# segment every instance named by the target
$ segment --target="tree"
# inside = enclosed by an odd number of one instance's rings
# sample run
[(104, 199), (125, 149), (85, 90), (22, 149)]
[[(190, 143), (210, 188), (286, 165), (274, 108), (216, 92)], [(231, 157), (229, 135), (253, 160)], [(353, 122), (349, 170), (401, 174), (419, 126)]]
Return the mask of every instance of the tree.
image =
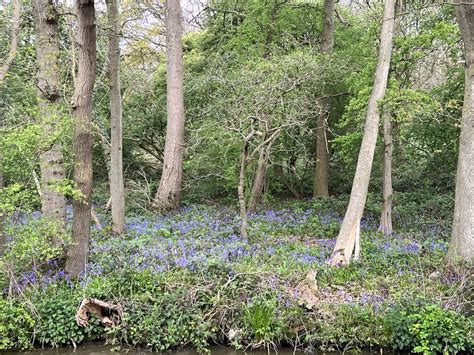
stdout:
[(111, 136), (110, 159), (110, 187), (112, 218), (112, 232), (118, 234), (123, 232), (125, 220), (125, 207), (124, 184), (122, 154), (122, 112), (120, 74), (120, 34), (119, 11), (119, 0), (107, 0), (108, 18), (109, 31), (108, 38), (109, 81), (110, 90), (109, 94), (110, 100), (110, 118)]
[[(10, 43), (10, 48), (7, 56), (3, 63), (0, 67), (0, 87), (2, 87), (6, 76), (15, 57), (17, 52), (19, 32), (20, 28), (21, 4), (21, 0), (15, 0), (14, 5), (12, 27)], [(5, 237), (3, 231), (4, 217), (4, 213), (0, 208), (0, 256), (3, 252), (6, 242)], [(2, 169), (1, 165), (2, 159), (2, 155), (0, 152), (0, 192), (4, 187), (4, 182)], [(0, 114), (0, 130), (3, 126), (3, 118)]]
[[(392, 115), (388, 110), (383, 113), (383, 139), (384, 143), (383, 156), (383, 198), (379, 229), (382, 232), (386, 235), (390, 235), (393, 231), (392, 218), (393, 188), (392, 183), (392, 167), (393, 145), (393, 138)], [(394, 24), (394, 36), (398, 36), (400, 33), (400, 15), (402, 8), (402, 0), (396, 0), (396, 12), (397, 17)]]
[(72, 277), (76, 277), (85, 270), (88, 256), (90, 233), (92, 185), (92, 137), (91, 126), (92, 112), (92, 92), (94, 85), (96, 70), (96, 29), (94, 0), (76, 0), (76, 6), (78, 25), (77, 35), (78, 49), (78, 71), (74, 94), (72, 100), (72, 112), (74, 120), (74, 140), (73, 144), (74, 160), (74, 181), (82, 196), (74, 200), (73, 205), (73, 244), (69, 249), (65, 269)]
[[(315, 172), (313, 184), (313, 197), (329, 197), (328, 186), (328, 172), (329, 168), (328, 161), (327, 121), (329, 114), (329, 98), (324, 98), (319, 101), (320, 110), (316, 124), (316, 153)], [(334, 40), (334, 16), (335, 4), (334, 0), (324, 0), (323, 30), (321, 36), (321, 53), (329, 55), (333, 52)]]
[(363, 137), (359, 154), (349, 202), (333, 252), (328, 262), (332, 265), (348, 264), (354, 250), (355, 258), (358, 258), (359, 250), (359, 242), (360, 220), (362, 217), (366, 202), (371, 171), (378, 133), (378, 127), (380, 119), (380, 115), (378, 107), (378, 101), (384, 98), (389, 73), (393, 38), (395, 16), (395, 0), (385, 0), (384, 7), (383, 21), (381, 30), (378, 60), (374, 81), (374, 86), (369, 101)]
[(37, 77), (39, 114), (44, 129), (44, 139), (47, 145), (46, 150), (40, 154), (41, 168), (41, 198), (43, 214), (52, 220), (59, 221), (65, 228), (66, 216), (66, 200), (64, 194), (57, 191), (57, 187), (64, 178), (64, 160), (61, 144), (55, 141), (51, 141), (47, 138), (53, 136), (55, 129), (61, 119), (60, 104), (60, 79), (58, 26), (59, 16), (53, 0), (33, 0), (33, 6), (36, 30)]
[(179, 0), (166, 0), (166, 35), (167, 57), (167, 125), (162, 174), (159, 186), (154, 201), (154, 207), (161, 210), (172, 209), (176, 208), (180, 202), (183, 171), (184, 133), (185, 118), (183, 92), (183, 61), (182, 38), (181, 8)]
[(12, 63), (15, 58), (17, 52), (20, 27), (21, 5), (21, 0), (15, 0), (14, 3), (13, 15), (11, 37), (10, 44), (10, 48), (6, 58), (3, 63), (0, 67), (0, 85), (3, 85), (3, 83)]
[(465, 1), (455, 0), (455, 10), (456, 16), (464, 43), (465, 55), (465, 74), (464, 99), (462, 115), (461, 131), (459, 139), (459, 150), (455, 194), (455, 203), (451, 242), (449, 247), (448, 256), (449, 259), (461, 259), (470, 262), (474, 261), (474, 147), (474, 1)]

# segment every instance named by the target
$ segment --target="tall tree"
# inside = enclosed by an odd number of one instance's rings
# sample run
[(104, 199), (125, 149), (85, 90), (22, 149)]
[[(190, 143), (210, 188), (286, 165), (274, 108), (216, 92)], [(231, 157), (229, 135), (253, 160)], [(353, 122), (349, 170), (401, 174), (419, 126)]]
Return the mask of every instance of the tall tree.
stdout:
[[(20, 28), (21, 6), (21, 0), (14, 0), (13, 17), (10, 44), (10, 48), (6, 58), (3, 63), (0, 67), (0, 88), (3, 86), (5, 78), (16, 55), (18, 46), (19, 32)], [(4, 232), (4, 213), (0, 208), (0, 255), (3, 253), (6, 242)], [(2, 160), (2, 155), (0, 151), (0, 190), (4, 189), (4, 182), (2, 168), (1, 164)], [(0, 114), (0, 129), (4, 128), (3, 127), (3, 118)]]
[(176, 208), (180, 201), (183, 170), (184, 132), (185, 118), (183, 94), (183, 61), (182, 38), (182, 29), (181, 8), (179, 0), (166, 0), (166, 36), (167, 58), (167, 127), (164, 154), (164, 158), (162, 174), (159, 186), (154, 201), (154, 207), (163, 210)]
[(12, 26), (10, 44), (10, 48), (6, 58), (3, 63), (0, 67), (0, 85), (3, 85), (4, 80), (16, 55), (18, 47), (18, 43), (20, 27), (21, 5), (21, 0), (14, 0), (14, 4)]
[(380, 115), (378, 108), (378, 101), (384, 98), (385, 94), (390, 66), (395, 18), (395, 0), (385, 0), (384, 7), (383, 21), (381, 30), (378, 60), (374, 81), (374, 86), (369, 101), (363, 137), (359, 154), (348, 207), (331, 257), (328, 262), (332, 265), (348, 264), (354, 250), (356, 259), (358, 256), (360, 221), (362, 217), (365, 206), (374, 154), (376, 145)]
[[(383, 113), (383, 138), (384, 142), (383, 159), (383, 198), (381, 215), (380, 219), (379, 230), (386, 235), (390, 235), (393, 231), (392, 218), (393, 188), (392, 183), (392, 167), (393, 145), (393, 137), (392, 116), (391, 112), (387, 111)], [(396, 0), (396, 16), (394, 26), (394, 37), (400, 35), (401, 27), (401, 19), (400, 15), (403, 7), (403, 0)]]
[(55, 188), (64, 177), (64, 159), (61, 144), (53, 141), (49, 142), (48, 137), (53, 136), (56, 127), (61, 119), (60, 104), (60, 88), (59, 47), (58, 24), (59, 16), (53, 0), (33, 0), (33, 6), (36, 30), (36, 51), (38, 68), (37, 72), (39, 104), (39, 116), (42, 121), (45, 139), (48, 143), (48, 148), (40, 155), (41, 167), (41, 197), (43, 214), (53, 220), (58, 221), (65, 227), (66, 211), (66, 200), (64, 195)]
[(455, 11), (457, 20), (463, 39), (465, 51), (465, 78), (464, 99), (461, 128), (461, 132), (459, 140), (459, 151), (456, 182), (454, 216), (451, 242), (449, 247), (448, 256), (451, 259), (460, 259), (471, 262), (474, 261), (474, 142), (474, 0), (455, 0)]
[(74, 180), (83, 197), (73, 200), (73, 245), (69, 248), (65, 269), (72, 277), (76, 277), (85, 270), (89, 249), (91, 210), (92, 180), (92, 134), (91, 130), (92, 108), (92, 93), (94, 85), (96, 70), (96, 29), (94, 0), (76, 0), (76, 6), (78, 25), (77, 33), (78, 63), (78, 70), (74, 94), (72, 100), (72, 110), (74, 121), (74, 140), (73, 144), (74, 160)]
[[(319, 112), (316, 124), (316, 155), (315, 172), (313, 184), (313, 197), (329, 197), (328, 184), (329, 156), (327, 134), (327, 123), (330, 107), (330, 103), (328, 98), (323, 99), (319, 100), (320, 112)], [(334, 22), (335, 0), (324, 0), (323, 28), (321, 38), (321, 53), (329, 55), (333, 52), (334, 42)]]
[(122, 109), (121, 96), (120, 73), (120, 33), (119, 10), (119, 0), (107, 0), (108, 18), (109, 31), (108, 38), (109, 81), (110, 113), (111, 138), (110, 157), (110, 187), (112, 218), (112, 232), (118, 234), (123, 232), (125, 220), (125, 207), (124, 184), (122, 154)]

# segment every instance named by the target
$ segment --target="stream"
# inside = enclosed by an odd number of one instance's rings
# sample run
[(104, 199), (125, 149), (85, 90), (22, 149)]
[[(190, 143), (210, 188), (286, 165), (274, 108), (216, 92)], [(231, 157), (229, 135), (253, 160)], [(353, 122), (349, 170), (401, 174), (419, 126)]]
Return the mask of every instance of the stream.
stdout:
[[(71, 347), (66, 347), (55, 349), (38, 349), (26, 352), (13, 352), (9, 351), (4, 353), (0, 352), (0, 354), (11, 355), (25, 355), (29, 354), (34, 355), (49, 355), (64, 354), (87, 355), (123, 354), (137, 355), (152, 354), (148, 351), (134, 348), (119, 352), (112, 352), (110, 346), (103, 345), (95, 343), (90, 344), (80, 345), (75, 349)], [(211, 355), (241, 355), (245, 352), (235, 350), (229, 347), (221, 346), (213, 346), (211, 349)], [(200, 354), (191, 349), (182, 349), (182, 350), (166, 353), (172, 355), (196, 355)], [(278, 355), (293, 355), (294, 353), (292, 348), (287, 347), (278, 350)], [(268, 351), (250, 351), (246, 354), (257, 355), (268, 355)], [(316, 351), (307, 354), (325, 354), (330, 355), (341, 354), (337, 352), (329, 352)], [(362, 351), (362, 352), (357, 353), (361, 355), (370, 355), (381, 354), (377, 352)], [(300, 354), (306, 354), (302, 352), (297, 352)], [(276, 353), (272, 351), (269, 353)]]

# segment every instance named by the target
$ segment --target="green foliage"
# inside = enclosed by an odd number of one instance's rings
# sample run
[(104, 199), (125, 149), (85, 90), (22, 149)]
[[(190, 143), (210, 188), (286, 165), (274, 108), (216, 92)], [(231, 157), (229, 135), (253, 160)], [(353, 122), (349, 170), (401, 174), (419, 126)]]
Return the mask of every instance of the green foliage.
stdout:
[(4, 262), (8, 263), (13, 266), (16, 272), (21, 271), (39, 268), (50, 260), (58, 257), (63, 254), (63, 248), (70, 242), (70, 237), (66, 231), (60, 226), (60, 221), (52, 221), (47, 218), (41, 217), (28, 219), (26, 223), (10, 224), (5, 230), (6, 234), (10, 235), (12, 239), (7, 245), (7, 249), (3, 257)]
[(158, 351), (165, 351), (190, 345), (202, 352), (206, 352), (209, 346), (209, 341), (213, 339), (217, 330), (206, 316), (206, 305), (199, 299), (191, 300), (186, 288), (177, 288), (151, 294), (143, 294), (141, 298), (126, 304), (122, 324), (109, 331), (112, 336), (111, 343), (118, 344), (124, 342), (131, 345), (140, 345)]
[(334, 351), (344, 346), (344, 350), (355, 349), (369, 348), (386, 345), (386, 339), (384, 332), (381, 313), (375, 311), (372, 306), (344, 305), (340, 305), (324, 312), (322, 318), (316, 320), (315, 329), (307, 334), (308, 340), (320, 345), (322, 349), (330, 350)]
[(0, 301), (0, 350), (17, 349), (26, 349), (32, 346), (32, 343), (35, 326), (35, 320), (27, 308), (13, 300), (7, 300), (2, 298)]
[(76, 323), (75, 314), (82, 298), (74, 289), (69, 289), (67, 286), (55, 285), (48, 289), (35, 295), (33, 301), (39, 316), (38, 325), (36, 329), (36, 338), (39, 343), (43, 345), (56, 347), (64, 345), (73, 345), (82, 343), (86, 341), (95, 339), (104, 330), (99, 325), (99, 321), (93, 316), (90, 317), (89, 326), (85, 327), (81, 327)]
[(281, 327), (278, 323), (276, 317), (276, 309), (277, 311), (276, 300), (274, 297), (257, 296), (250, 304), (246, 305), (243, 311), (243, 321), (245, 329), (248, 331), (253, 338), (255, 342), (264, 342), (269, 343), (280, 337)]
[(30, 210), (39, 203), (38, 196), (30, 189), (26, 188), (22, 184), (18, 183), (13, 183), (4, 188), (0, 190), (0, 209), (5, 216), (11, 215), (15, 211), (17, 210), (20, 205), (22, 210)]
[(451, 310), (446, 310), (435, 304), (429, 304), (417, 302), (408, 302), (395, 307), (388, 313), (385, 322), (386, 331), (390, 338), (391, 345), (394, 349), (411, 351), (426, 354), (441, 353), (450, 354), (468, 350), (472, 348), (472, 334), (473, 328), (472, 319), (468, 319), (458, 312)]

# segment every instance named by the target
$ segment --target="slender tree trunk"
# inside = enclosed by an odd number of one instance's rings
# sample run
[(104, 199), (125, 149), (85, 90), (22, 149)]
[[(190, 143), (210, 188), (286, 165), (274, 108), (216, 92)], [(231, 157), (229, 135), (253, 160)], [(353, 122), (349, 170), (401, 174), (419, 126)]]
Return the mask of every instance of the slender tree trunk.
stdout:
[(455, 0), (455, 8), (456, 16), (461, 32), (464, 44), (465, 52), (465, 87), (461, 129), (459, 141), (459, 151), (456, 182), (454, 216), (451, 241), (448, 253), (448, 258), (452, 260), (460, 259), (469, 262), (474, 262), (474, 0), (465, 1)]
[(107, 0), (109, 35), (109, 46), (108, 50), (110, 90), (110, 115), (111, 137), (110, 168), (110, 189), (112, 212), (112, 232), (118, 234), (123, 232), (125, 220), (125, 204), (122, 153), (122, 110), (120, 80), (120, 34), (119, 11), (119, 0)]
[[(316, 123), (316, 155), (315, 172), (313, 184), (313, 197), (329, 197), (328, 185), (329, 165), (329, 158), (327, 132), (327, 128), (330, 106), (330, 102), (328, 98), (319, 100), (320, 111)], [(330, 55), (333, 51), (334, 41), (334, 20), (335, 0), (324, 0), (324, 12), (321, 48), (321, 53)]]
[(256, 170), (255, 170), (249, 202), (248, 212), (251, 214), (255, 212), (258, 204), (262, 201), (265, 184), (266, 175), (267, 171), (268, 155), (267, 147), (262, 146), (259, 153), (259, 157)]
[[(383, 198), (379, 229), (385, 235), (389, 235), (393, 234), (392, 217), (393, 187), (392, 186), (392, 167), (393, 145), (393, 137), (392, 116), (391, 112), (384, 112), (383, 117), (384, 118), (383, 125), (384, 151), (383, 149)], [(396, 0), (396, 16), (394, 26), (394, 37), (399, 36), (401, 30), (400, 17), (403, 7), (403, 0)]]
[[(0, 256), (4, 254), (6, 243), (6, 237), (4, 233), (4, 213), (2, 209), (0, 209)], [(4, 188), (4, 184), (3, 175), (1, 171), (1, 155), (0, 157), (0, 193), (3, 188)], [(2, 128), (1, 125), (1, 121), (0, 124), (0, 129)]]
[(380, 44), (377, 67), (374, 80), (374, 87), (369, 101), (363, 139), (360, 150), (349, 203), (336, 243), (333, 253), (328, 263), (332, 265), (348, 264), (356, 244), (358, 226), (362, 217), (365, 206), (374, 154), (377, 139), (380, 116), (378, 109), (378, 101), (384, 98), (386, 89), (390, 65), (394, 26), (395, 0), (385, 0), (383, 21), (380, 38)]
[(74, 140), (73, 144), (74, 158), (74, 181), (83, 196), (73, 202), (73, 245), (69, 248), (65, 269), (73, 278), (84, 272), (87, 262), (89, 248), (91, 213), (92, 175), (92, 133), (91, 129), (92, 111), (92, 93), (94, 85), (96, 70), (96, 29), (94, 0), (77, 0), (76, 5), (78, 24), (78, 72), (74, 95), (72, 101), (72, 108), (74, 120)]
[[(36, 30), (36, 46), (38, 71), (37, 71), (39, 106), (39, 116), (43, 125), (45, 141), (48, 141), (48, 137), (53, 136), (57, 125), (61, 119), (60, 99), (60, 81), (58, 24), (59, 16), (53, 0), (33, 0), (33, 6)], [(40, 156), (41, 176), (41, 193), (42, 211), (44, 215), (54, 221), (58, 221), (65, 229), (66, 217), (66, 197), (55, 189), (65, 176), (64, 171), (64, 159), (61, 145), (54, 141)]]
[[(17, 52), (19, 32), (20, 28), (21, 4), (21, 0), (15, 0), (14, 5), (12, 27), (10, 45), (9, 53), (3, 63), (0, 67), (0, 88), (3, 86), (5, 78), (15, 57)], [(0, 255), (2, 255), (5, 249), (6, 243), (4, 232), (4, 211), (0, 210)], [(4, 187), (4, 183), (2, 167), (2, 156), (0, 151), (0, 192)], [(3, 119), (4, 118), (0, 117), (0, 129), (4, 128), (3, 127)]]
[(383, 201), (379, 229), (381, 231), (386, 235), (391, 235), (393, 230), (392, 225), (392, 202), (393, 198), (392, 177), (392, 156), (393, 152), (392, 131), (392, 127), (391, 114), (387, 111), (384, 115), (383, 129), (384, 141), (383, 170)]
[(17, 52), (20, 27), (21, 5), (21, 0), (14, 0), (14, 6), (13, 15), (12, 28), (9, 53), (3, 63), (0, 67), (0, 86), (2, 86), (6, 76), (15, 57)]
[(183, 69), (182, 36), (181, 9), (179, 0), (166, 0), (166, 33), (167, 55), (167, 127), (162, 174), (158, 190), (155, 197), (154, 204), (155, 208), (164, 210), (169, 209), (175, 209), (180, 203), (183, 167), (184, 133), (185, 117), (183, 95)]
[(248, 155), (248, 141), (244, 141), (244, 146), (242, 151), (240, 168), (238, 190), (238, 197), (240, 210), (241, 222), (240, 233), (241, 231), (241, 237), (244, 241), (248, 241), (248, 218), (246, 206), (245, 187), (245, 172), (247, 163)]

